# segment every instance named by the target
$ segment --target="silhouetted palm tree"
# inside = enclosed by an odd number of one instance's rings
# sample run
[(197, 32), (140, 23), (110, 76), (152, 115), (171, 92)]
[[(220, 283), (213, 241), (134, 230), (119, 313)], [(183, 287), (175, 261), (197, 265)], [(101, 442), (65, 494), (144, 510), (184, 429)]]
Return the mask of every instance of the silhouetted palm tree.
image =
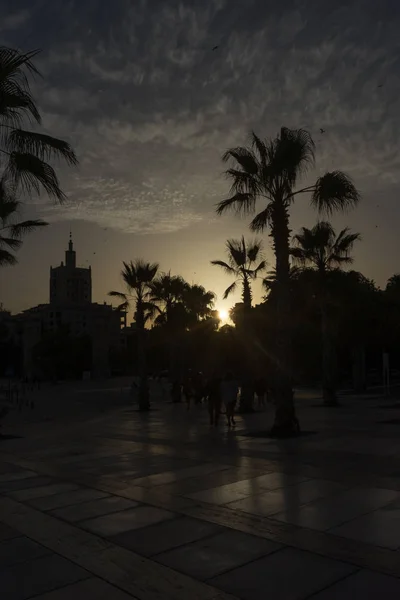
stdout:
[(349, 228), (342, 229), (337, 236), (331, 224), (327, 222), (319, 222), (311, 229), (303, 227), (300, 232), (293, 238), (295, 245), (291, 250), (291, 254), (296, 264), (303, 268), (314, 270), (317, 278), (317, 297), (319, 301), (323, 355), (322, 365), (323, 373), (323, 392), (325, 404), (331, 406), (337, 405), (336, 356), (333, 328), (329, 318), (330, 286), (332, 275), (343, 267), (352, 263), (354, 258), (350, 255), (356, 241), (360, 241), (360, 234), (351, 232)]
[(258, 240), (246, 243), (243, 235), (240, 240), (232, 239), (227, 240), (226, 245), (228, 258), (228, 262), (217, 260), (211, 261), (212, 265), (220, 266), (226, 273), (234, 277), (235, 281), (225, 290), (223, 297), (225, 299), (236, 290), (239, 281), (242, 286), (242, 302), (246, 309), (251, 308), (252, 298), (251, 281), (257, 278), (258, 274), (266, 268), (266, 261), (261, 259), (257, 266), (253, 266), (261, 258), (262, 246), (262, 242)]
[(159, 313), (158, 322), (165, 323), (171, 325), (171, 321), (173, 317), (172, 310), (177, 304), (182, 303), (187, 285), (184, 279), (180, 276), (172, 276), (170, 272), (160, 274), (152, 283), (150, 297), (152, 303), (156, 306)]
[(113, 291), (109, 292), (110, 296), (118, 298), (123, 301), (118, 308), (126, 310), (133, 302), (135, 310), (135, 319), (137, 330), (138, 354), (140, 384), (139, 389), (139, 406), (140, 410), (149, 410), (150, 407), (147, 374), (146, 345), (145, 326), (147, 318), (154, 313), (154, 306), (151, 302), (152, 284), (157, 274), (159, 266), (157, 263), (147, 263), (139, 259), (129, 263), (123, 262), (124, 267), (121, 273), (122, 278), (127, 288), (127, 293)]
[(41, 117), (30, 90), (29, 77), (40, 74), (31, 60), (38, 54), (37, 50), (25, 53), (6, 47), (0, 47), (0, 151), (2, 157), (0, 163), (3, 172), (9, 180), (27, 193), (34, 191), (39, 194), (42, 188), (50, 195), (61, 201), (65, 198), (60, 186), (55, 170), (48, 162), (54, 158), (63, 158), (69, 165), (74, 165), (78, 162), (75, 154), (70, 145), (64, 141), (41, 133), (28, 131), (22, 127), (25, 120), (41, 124)]
[(255, 213), (259, 201), (265, 204), (251, 222), (251, 230), (258, 231), (270, 227), (276, 261), (276, 281), (277, 312), (276, 317), (279, 332), (276, 351), (277, 370), (275, 388), (277, 407), (272, 433), (278, 436), (285, 436), (295, 434), (299, 428), (295, 414), (293, 401), (290, 332), (287, 324), (290, 309), (289, 256), (290, 227), (289, 223), (290, 207), (299, 195), (307, 194), (311, 195), (311, 204), (319, 211), (329, 213), (354, 206), (359, 200), (358, 192), (348, 176), (340, 171), (329, 172), (318, 178), (314, 184), (298, 189), (298, 184), (302, 177), (314, 164), (315, 145), (310, 134), (303, 129), (293, 130), (283, 127), (275, 138), (263, 140), (253, 133), (250, 146), (230, 149), (223, 156), (224, 161), (235, 160), (235, 166), (227, 170), (227, 176), (232, 180), (231, 197), (219, 203), (217, 211), (220, 215), (230, 208), (244, 214)]
[(37, 228), (45, 226), (49, 224), (41, 220), (33, 220), (17, 221), (17, 215), (20, 204), (7, 186), (4, 180), (0, 180), (0, 266), (10, 265), (14, 265), (18, 262), (14, 252), (22, 246), (22, 237)]
[(215, 295), (212, 291), (207, 291), (203, 286), (195, 284), (191, 285), (187, 284), (183, 296), (183, 300), (185, 307), (191, 318), (195, 323), (204, 319), (212, 317), (213, 306), (215, 299)]

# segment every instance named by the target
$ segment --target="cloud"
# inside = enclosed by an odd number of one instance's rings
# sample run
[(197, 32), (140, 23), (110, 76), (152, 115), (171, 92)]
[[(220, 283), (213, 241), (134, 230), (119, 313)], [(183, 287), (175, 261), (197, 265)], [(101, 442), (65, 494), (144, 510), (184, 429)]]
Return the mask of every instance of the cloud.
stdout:
[[(77, 149), (82, 164), (76, 174), (62, 168), (62, 177), (72, 205), (55, 209), (45, 204), (41, 208), (53, 218), (81, 218), (140, 233), (175, 231), (211, 216), (215, 202), (229, 191), (222, 177), (221, 153), (229, 146), (244, 143), (251, 128), (263, 135), (274, 135), (282, 125), (308, 128), (317, 140), (317, 174), (321, 169), (344, 168), (365, 191), (391, 189), (400, 181), (398, 150), (400, 120), (397, 105), (400, 92), (398, 27), (400, 19), (390, 0), (382, 1), (379, 13), (375, 2), (353, 0), (338, 5), (334, 0), (289, 2), (272, 7), (261, 0), (249, 0), (246, 5), (218, 0), (195, 0), (189, 4), (181, 1), (142, 0), (134, 5), (126, 0), (101, 6), (92, 0), (84, 4), (71, 0), (54, 17), (53, 34), (48, 33), (47, 50), (40, 59), (45, 80), (37, 82), (35, 90), (44, 114), (44, 125), (53, 133), (68, 138)], [(392, 8), (390, 20), (385, 12)], [(327, 131), (320, 136), (320, 126)]]
[(0, 32), (10, 32), (16, 30), (21, 27), (28, 22), (31, 16), (30, 10), (26, 8), (11, 13), (7, 15), (6, 12), (2, 13), (6, 15), (2, 17), (0, 25)]

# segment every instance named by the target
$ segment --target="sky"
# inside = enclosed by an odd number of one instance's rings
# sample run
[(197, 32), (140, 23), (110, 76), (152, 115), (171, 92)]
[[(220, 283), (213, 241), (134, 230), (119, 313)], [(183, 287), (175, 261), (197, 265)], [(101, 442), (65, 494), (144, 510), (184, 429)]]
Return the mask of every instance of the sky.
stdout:
[[(226, 148), (247, 143), (251, 129), (263, 137), (274, 136), (282, 126), (308, 128), (316, 142), (317, 160), (313, 178), (327, 170), (342, 169), (352, 176), (363, 197), (356, 211), (331, 219), (336, 228), (348, 225), (362, 234), (362, 241), (355, 250), (355, 267), (383, 287), (389, 275), (400, 270), (400, 158), (399, 147), (400, 125), (400, 6), (397, 0), (247, 0), (62, 0), (1, 0), (0, 44), (24, 49), (43, 49), (35, 61), (43, 76), (35, 80), (32, 88), (43, 117), (43, 130), (71, 142), (80, 160), (79, 168), (57, 167), (68, 199), (61, 207), (45, 196), (25, 198), (23, 217), (44, 218), (51, 226), (26, 237), (17, 266), (0, 269), (0, 300), (13, 313), (48, 300), (49, 267), (62, 261), (71, 229), (79, 266), (92, 266), (93, 301), (104, 302), (110, 289), (121, 289), (120, 273), (122, 262), (137, 258), (159, 262), (161, 270), (183, 275), (190, 283), (197, 282), (217, 293), (216, 308), (230, 308), (240, 296), (223, 301), (221, 296), (231, 280), (209, 262), (224, 257), (226, 239), (243, 235), (251, 239), (247, 220), (231, 215), (216, 217), (215, 205), (230, 193), (221, 157)], [(304, 226), (312, 227), (317, 217), (304, 196), (291, 209), (291, 225), (293, 232)], [(273, 260), (268, 233), (263, 234), (266, 258), (272, 269)], [(256, 281), (254, 298), (259, 301), (263, 292)]]

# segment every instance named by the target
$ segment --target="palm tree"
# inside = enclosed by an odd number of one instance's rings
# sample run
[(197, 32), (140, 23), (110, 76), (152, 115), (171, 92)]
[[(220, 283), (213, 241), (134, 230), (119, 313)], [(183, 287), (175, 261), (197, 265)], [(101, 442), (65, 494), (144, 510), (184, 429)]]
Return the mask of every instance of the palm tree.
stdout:
[(158, 322), (164, 323), (171, 326), (173, 317), (173, 308), (178, 304), (182, 303), (187, 285), (184, 279), (180, 276), (172, 276), (170, 272), (160, 274), (152, 283), (150, 297), (151, 301), (159, 312)]
[(14, 265), (18, 262), (14, 252), (22, 246), (22, 237), (37, 228), (46, 226), (49, 224), (41, 220), (34, 220), (16, 221), (16, 217), (20, 204), (7, 186), (4, 180), (0, 180), (0, 266)]
[(251, 308), (252, 300), (251, 281), (257, 278), (258, 274), (266, 268), (266, 261), (262, 259), (256, 267), (253, 265), (259, 260), (262, 249), (262, 242), (258, 240), (246, 243), (243, 235), (240, 240), (232, 239), (227, 240), (226, 245), (228, 258), (228, 262), (217, 260), (211, 261), (212, 265), (220, 266), (226, 273), (234, 277), (235, 281), (225, 290), (223, 297), (225, 299), (236, 290), (239, 281), (242, 286), (242, 301), (245, 308), (247, 309)]
[(277, 406), (272, 433), (277, 436), (288, 436), (296, 434), (298, 430), (298, 422), (295, 415), (293, 399), (290, 331), (288, 326), (290, 307), (290, 281), (289, 246), (290, 232), (289, 219), (291, 206), (298, 196), (308, 194), (311, 198), (311, 204), (320, 212), (332, 213), (337, 210), (344, 210), (357, 204), (359, 200), (359, 193), (348, 176), (340, 171), (329, 172), (318, 178), (314, 184), (299, 188), (298, 185), (301, 179), (314, 164), (315, 146), (310, 134), (302, 129), (294, 130), (283, 127), (275, 138), (262, 140), (253, 132), (250, 146), (230, 149), (223, 156), (224, 162), (233, 159), (234, 165), (225, 172), (232, 183), (230, 198), (219, 203), (217, 210), (219, 215), (231, 208), (242, 214), (255, 214), (259, 202), (263, 203), (262, 209), (253, 219), (250, 226), (253, 231), (263, 231), (266, 227), (270, 228), (276, 262), (276, 319), (279, 332), (277, 341), (276, 356), (277, 367), (275, 389)]
[(169, 273), (163, 273), (154, 280), (151, 286), (151, 300), (159, 314), (155, 320), (155, 323), (163, 326), (167, 339), (167, 344), (169, 356), (169, 375), (171, 381), (176, 381), (179, 375), (180, 367), (179, 357), (182, 353), (180, 347), (182, 342), (181, 335), (185, 328), (187, 317), (183, 302), (185, 291), (188, 285), (184, 279), (180, 276), (173, 276)]
[(48, 161), (61, 158), (71, 165), (76, 165), (78, 161), (74, 152), (69, 144), (61, 140), (42, 133), (30, 131), (23, 128), (24, 120), (41, 125), (41, 116), (30, 91), (29, 76), (40, 75), (32, 61), (38, 54), (37, 50), (23, 53), (18, 50), (0, 46), (0, 152), (2, 159), (0, 163), (1, 169), (8, 179), (20, 189), (27, 193), (35, 192), (39, 194), (42, 188), (50, 195), (60, 201), (64, 200), (65, 196), (61, 189), (55, 170)]
[(291, 254), (296, 264), (304, 269), (312, 269), (317, 275), (317, 297), (319, 301), (319, 305), (321, 324), (322, 346), (323, 394), (325, 404), (331, 406), (337, 405), (336, 386), (336, 362), (333, 326), (329, 318), (329, 306), (331, 301), (330, 286), (332, 276), (343, 267), (352, 263), (353, 259), (350, 254), (356, 241), (360, 241), (360, 234), (351, 232), (349, 228), (345, 228), (337, 234), (329, 222), (319, 222), (311, 229), (303, 227), (298, 234), (293, 237), (296, 246), (291, 249)]
[(123, 301), (118, 308), (124, 310), (130, 307), (132, 302), (134, 304), (135, 314), (135, 319), (137, 330), (138, 356), (138, 362), (140, 382), (139, 387), (139, 406), (140, 410), (148, 411), (150, 407), (147, 374), (146, 347), (146, 336), (145, 327), (147, 319), (154, 313), (154, 306), (151, 302), (152, 285), (160, 266), (156, 263), (147, 263), (140, 259), (129, 263), (123, 262), (124, 269), (120, 272), (127, 289), (127, 293), (113, 291), (109, 292), (110, 296), (118, 298)]
[(203, 286), (195, 284), (191, 285), (187, 284), (183, 296), (183, 302), (190, 318), (193, 323), (197, 323), (202, 320), (212, 317), (213, 306), (215, 299), (215, 295), (212, 291), (207, 291)]

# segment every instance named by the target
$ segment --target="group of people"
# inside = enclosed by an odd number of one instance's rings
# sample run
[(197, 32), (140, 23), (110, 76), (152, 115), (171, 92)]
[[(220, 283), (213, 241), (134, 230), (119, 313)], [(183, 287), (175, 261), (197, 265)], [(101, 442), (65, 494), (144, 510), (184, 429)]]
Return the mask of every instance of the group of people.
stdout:
[[(181, 403), (183, 398), (189, 411), (191, 404), (207, 403), (210, 420), (210, 425), (217, 426), (220, 420), (220, 416), (223, 412), (226, 416), (228, 427), (235, 426), (235, 409), (240, 396), (249, 391), (246, 387), (237, 380), (231, 371), (226, 372), (223, 376), (216, 372), (206, 380), (202, 373), (189, 370), (181, 381), (175, 379), (170, 386), (168, 372), (164, 371), (158, 377), (162, 390), (162, 394), (165, 399), (169, 393), (173, 403)], [(264, 379), (260, 379), (252, 382), (250, 391), (251, 403), (256, 395), (259, 409), (265, 407), (266, 401), (270, 399), (270, 392)]]

